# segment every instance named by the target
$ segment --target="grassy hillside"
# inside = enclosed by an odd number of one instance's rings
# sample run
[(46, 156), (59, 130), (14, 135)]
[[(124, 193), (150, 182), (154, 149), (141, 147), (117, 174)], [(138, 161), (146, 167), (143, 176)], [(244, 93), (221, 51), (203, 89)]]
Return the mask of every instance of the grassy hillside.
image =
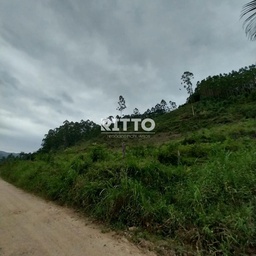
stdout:
[(197, 255), (248, 255), (256, 252), (256, 150), (256, 98), (250, 94), (246, 96), (237, 96), (230, 99), (210, 99), (194, 102), (195, 116), (192, 116), (191, 105), (187, 104), (172, 112), (154, 116), (156, 124), (156, 134), (148, 139), (126, 139), (127, 151), (124, 159), (122, 155), (122, 140), (106, 138), (103, 134), (71, 147), (47, 153), (39, 152), (28, 159), (9, 159), (0, 164), (0, 175), (9, 182), (41, 196), (78, 209), (89, 215), (114, 227), (133, 234), (132, 239), (140, 244), (145, 239), (153, 242), (153, 247), (162, 255), (169, 253)]
[(135, 227), (136, 239), (157, 237), (157, 241), (165, 241), (164, 246), (159, 246), (158, 250), (171, 248), (177, 252), (187, 251), (194, 252), (199, 251), (203, 254), (216, 254), (237, 255), (241, 253), (247, 253), (255, 247), (256, 165), (256, 139), (255, 102), (251, 101), (246, 103), (238, 101), (221, 109), (218, 103), (211, 103), (208, 107), (203, 103), (195, 104), (196, 116), (192, 116), (190, 112), (190, 106), (186, 105), (175, 111), (156, 117), (157, 133), (151, 139), (127, 141), (127, 154), (123, 160), (121, 149), (121, 141), (116, 138), (115, 142), (98, 137), (96, 145), (89, 142), (70, 148), (52, 153), (44, 153), (36, 154), (32, 160), (15, 159), (4, 162), (0, 168), (2, 177), (14, 184), (27, 190), (60, 203), (75, 207), (96, 218), (119, 228), (126, 229), (130, 227)]

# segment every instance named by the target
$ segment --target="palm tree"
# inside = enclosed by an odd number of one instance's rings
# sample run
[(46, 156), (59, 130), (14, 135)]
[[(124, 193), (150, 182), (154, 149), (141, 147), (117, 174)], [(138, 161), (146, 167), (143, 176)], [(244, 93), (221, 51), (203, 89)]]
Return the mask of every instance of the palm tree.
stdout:
[(253, 0), (243, 6), (243, 8), (241, 12), (241, 18), (247, 15), (249, 15), (245, 20), (243, 24), (243, 27), (245, 27), (245, 31), (250, 40), (256, 40), (256, 0)]

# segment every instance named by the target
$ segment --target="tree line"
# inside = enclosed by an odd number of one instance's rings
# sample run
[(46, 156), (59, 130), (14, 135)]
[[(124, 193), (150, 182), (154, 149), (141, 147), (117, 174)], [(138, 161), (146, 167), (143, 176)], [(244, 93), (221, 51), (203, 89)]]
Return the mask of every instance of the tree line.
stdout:
[(177, 107), (177, 103), (172, 101), (166, 102), (163, 98), (160, 103), (158, 103), (154, 106), (150, 108), (148, 108), (145, 112), (141, 114), (137, 107), (134, 109), (132, 115), (131, 113), (131, 117), (146, 117), (153, 116), (161, 114), (167, 113), (176, 109)]
[(48, 152), (52, 150), (56, 150), (62, 148), (66, 148), (74, 145), (78, 142), (82, 140), (86, 140), (96, 136), (100, 133), (100, 126), (92, 121), (88, 120), (86, 121), (82, 120), (79, 122), (70, 122), (67, 120), (62, 123), (64, 124), (59, 127), (54, 129), (50, 129), (47, 134), (46, 133), (42, 141), (40, 152)]
[(202, 100), (215, 98), (216, 99), (229, 99), (233, 96), (237, 96), (239, 95), (246, 96), (251, 95), (256, 92), (256, 65), (252, 65), (247, 67), (242, 68), (237, 71), (232, 71), (227, 74), (221, 74), (213, 76), (209, 76), (201, 81), (197, 83), (194, 93), (190, 94), (189, 99), (188, 97), (188, 102), (196, 102)]
[[(147, 109), (144, 113), (140, 113), (139, 109), (138, 108), (134, 108), (133, 113), (129, 115), (130, 114), (124, 116), (126, 117), (142, 117), (160, 114), (167, 113), (177, 108), (177, 106), (176, 102), (170, 101), (168, 103), (163, 99), (162, 98), (161, 102), (152, 107)], [(126, 103), (124, 98), (121, 94), (119, 97), (118, 106), (116, 109), (116, 110), (120, 111), (120, 116), (116, 116), (119, 117), (124, 117), (123, 112), (123, 111), (126, 107)]]
[[(95, 137), (100, 134), (100, 125), (99, 125), (88, 119), (87, 121), (82, 120), (79, 122), (70, 122), (66, 119), (60, 127), (54, 129), (50, 129), (47, 134), (44, 135), (42, 142), (41, 147), (37, 152), (45, 152), (45, 153), (63, 148), (66, 148), (74, 145), (83, 140), (87, 140)], [(163, 100), (161, 102), (156, 104), (155, 106), (141, 114), (136, 107), (131, 115), (126, 115), (123, 117), (136, 117), (149, 116), (161, 114), (171, 111), (177, 107), (175, 102), (170, 101), (168, 106), (167, 101)], [(125, 101), (123, 96), (120, 96), (119, 99), (117, 110), (119, 110), (122, 118), (122, 112), (126, 107)], [(26, 157), (23, 154), (22, 158)]]

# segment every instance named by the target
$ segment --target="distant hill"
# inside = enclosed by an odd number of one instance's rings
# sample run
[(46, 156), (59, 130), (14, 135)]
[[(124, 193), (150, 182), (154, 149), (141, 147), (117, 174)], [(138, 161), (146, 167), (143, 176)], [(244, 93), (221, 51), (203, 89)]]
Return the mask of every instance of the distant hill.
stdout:
[(13, 156), (17, 156), (20, 154), (18, 153), (13, 153), (2, 151), (0, 151), (0, 159), (8, 157), (8, 155), (12, 154)]

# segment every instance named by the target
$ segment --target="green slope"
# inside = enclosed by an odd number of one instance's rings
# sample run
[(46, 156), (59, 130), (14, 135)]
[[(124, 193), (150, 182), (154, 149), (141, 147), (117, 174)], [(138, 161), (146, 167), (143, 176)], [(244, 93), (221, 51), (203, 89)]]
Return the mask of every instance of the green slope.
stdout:
[(256, 101), (252, 93), (225, 99), (212, 98), (194, 101), (195, 116), (192, 115), (190, 102), (172, 112), (153, 116), (156, 123), (156, 134), (147, 139), (126, 139), (126, 157), (122, 156), (122, 139), (108, 139), (103, 135), (95, 136), (84, 142), (80, 141), (75, 146), (46, 153), (41, 151), (27, 159), (10, 159), (0, 164), (0, 175), (9, 182), (41, 196), (76, 208), (97, 219), (118, 229), (131, 230), (133, 241), (139, 242), (146, 238), (154, 243), (153, 247), (162, 255), (167, 252), (181, 254), (186, 252), (192, 255), (247, 255), (256, 251), (256, 232), (255, 228), (256, 206)]

